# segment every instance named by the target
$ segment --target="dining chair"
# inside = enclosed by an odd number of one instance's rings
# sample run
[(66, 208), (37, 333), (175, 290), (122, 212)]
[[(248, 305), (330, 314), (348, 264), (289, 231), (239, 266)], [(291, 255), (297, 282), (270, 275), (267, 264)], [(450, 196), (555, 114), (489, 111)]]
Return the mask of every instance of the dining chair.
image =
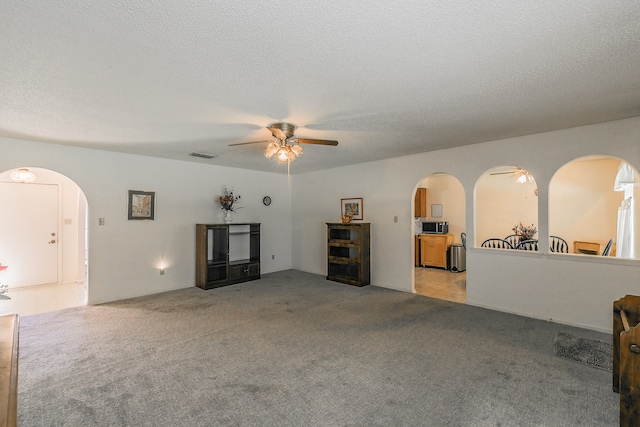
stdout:
[(515, 234), (512, 234), (507, 236), (502, 240), (504, 240), (508, 242), (515, 248), (518, 244), (520, 242), (520, 238), (519, 236)]
[(525, 240), (520, 242), (516, 247), (517, 250), (538, 251), (538, 240), (536, 239), (532, 239), (528, 240)]
[(499, 238), (488, 238), (490, 239), (486, 239), (482, 244), (481, 247), (489, 248), (506, 249), (514, 249), (514, 248), (510, 243), (503, 239)]
[(563, 253), (568, 253), (569, 249), (568, 244), (565, 239), (562, 238), (557, 236), (550, 236), (550, 252)]
[(609, 254), (610, 254), (613, 242), (613, 238), (609, 240), (602, 253), (602, 256), (609, 256)]

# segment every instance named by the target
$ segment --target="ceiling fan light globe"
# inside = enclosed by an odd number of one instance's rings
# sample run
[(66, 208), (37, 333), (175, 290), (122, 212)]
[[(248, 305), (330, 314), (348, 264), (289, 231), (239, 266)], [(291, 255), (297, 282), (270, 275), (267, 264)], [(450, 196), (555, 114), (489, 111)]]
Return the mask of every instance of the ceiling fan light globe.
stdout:
[(289, 160), (288, 159), (288, 152), (289, 152), (286, 147), (281, 147), (277, 152), (277, 156), (278, 160), (283, 161)]
[(273, 142), (271, 143), (269, 143), (264, 151), (265, 156), (269, 159), (278, 151), (279, 145)]
[(296, 157), (300, 156), (303, 152), (304, 151), (302, 147), (299, 145), (293, 145), (291, 146), (291, 150), (295, 155)]
[(296, 154), (289, 148), (287, 151), (287, 159), (285, 159), (290, 161), (295, 159), (296, 158)]

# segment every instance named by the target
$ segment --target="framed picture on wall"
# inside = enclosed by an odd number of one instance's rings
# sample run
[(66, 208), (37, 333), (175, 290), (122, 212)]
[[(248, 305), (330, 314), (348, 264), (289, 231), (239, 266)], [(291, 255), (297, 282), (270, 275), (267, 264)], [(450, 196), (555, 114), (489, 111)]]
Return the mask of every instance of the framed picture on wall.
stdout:
[(128, 203), (128, 220), (154, 220), (155, 206), (155, 192), (129, 190)]
[(363, 220), (363, 198), (342, 198), (341, 201), (341, 215), (344, 217), (345, 214), (349, 214), (353, 215), (352, 220)]

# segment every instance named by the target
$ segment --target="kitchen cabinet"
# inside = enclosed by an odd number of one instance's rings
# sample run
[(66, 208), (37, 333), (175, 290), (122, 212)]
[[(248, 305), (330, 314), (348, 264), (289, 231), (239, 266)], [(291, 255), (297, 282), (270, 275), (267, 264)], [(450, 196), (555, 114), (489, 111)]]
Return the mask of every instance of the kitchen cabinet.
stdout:
[(414, 217), (418, 218), (423, 218), (427, 217), (427, 202), (426, 198), (427, 196), (427, 188), (418, 188), (416, 192), (414, 204)]
[(420, 262), (420, 237), (421, 236), (417, 235), (415, 237), (415, 266), (418, 267), (421, 265)]
[(453, 235), (449, 234), (419, 234), (420, 246), (420, 265), (424, 266), (433, 267), (447, 268), (447, 256), (449, 248), (453, 242)]

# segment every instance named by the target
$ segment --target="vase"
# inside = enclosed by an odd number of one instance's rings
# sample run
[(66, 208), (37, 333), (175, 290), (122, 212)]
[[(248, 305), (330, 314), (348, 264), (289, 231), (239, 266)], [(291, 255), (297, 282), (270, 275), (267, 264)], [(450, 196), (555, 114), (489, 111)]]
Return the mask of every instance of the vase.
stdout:
[(225, 218), (224, 219), (225, 223), (229, 224), (232, 223), (231, 210), (226, 210)]

